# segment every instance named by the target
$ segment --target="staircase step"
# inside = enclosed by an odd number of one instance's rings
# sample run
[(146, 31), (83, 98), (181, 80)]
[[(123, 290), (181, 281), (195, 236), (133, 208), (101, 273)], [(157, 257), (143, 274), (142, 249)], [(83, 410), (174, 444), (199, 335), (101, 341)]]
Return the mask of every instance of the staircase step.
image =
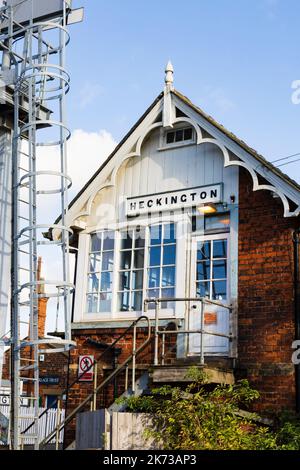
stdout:
[[(150, 374), (150, 379), (151, 377), (153, 383), (161, 383), (159, 384), (168, 383), (192, 383), (193, 379), (189, 378), (188, 374), (190, 367), (184, 366), (155, 366)], [(214, 368), (205, 365), (199, 367), (208, 377), (208, 383), (221, 384), (234, 384), (234, 375), (232, 370), (225, 370)]]
[[(149, 374), (150, 373), (146, 372), (136, 381), (135, 386), (135, 391), (134, 395), (136, 396), (140, 396), (148, 390), (149, 380)], [(109, 413), (110, 412), (117, 412), (124, 411), (126, 407), (124, 404), (119, 404), (115, 402), (108, 408)], [(133, 395), (132, 391), (133, 390), (129, 389), (127, 391), (122, 394), (120, 398), (127, 398)]]

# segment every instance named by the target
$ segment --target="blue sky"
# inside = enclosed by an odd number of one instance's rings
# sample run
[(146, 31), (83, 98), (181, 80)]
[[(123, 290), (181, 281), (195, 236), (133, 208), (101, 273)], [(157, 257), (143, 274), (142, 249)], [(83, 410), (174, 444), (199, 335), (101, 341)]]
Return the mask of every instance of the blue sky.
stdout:
[[(300, 1), (295, 0), (189, 0), (182, 2), (178, 0), (150, 1), (124, 0), (75, 0), (74, 6), (85, 6), (85, 22), (71, 27), (72, 40), (68, 53), (69, 70), (72, 76), (72, 90), (69, 96), (69, 122), (73, 130), (81, 129), (87, 132), (98, 132), (103, 129), (110, 133), (115, 141), (119, 141), (163, 88), (164, 67), (168, 59), (172, 60), (175, 71), (175, 87), (270, 160), (294, 153), (300, 152), (300, 105), (292, 104), (292, 82), (300, 78), (300, 50), (299, 31)], [(281, 168), (300, 181), (300, 162)], [(96, 170), (97, 160), (92, 159), (91, 166)]]

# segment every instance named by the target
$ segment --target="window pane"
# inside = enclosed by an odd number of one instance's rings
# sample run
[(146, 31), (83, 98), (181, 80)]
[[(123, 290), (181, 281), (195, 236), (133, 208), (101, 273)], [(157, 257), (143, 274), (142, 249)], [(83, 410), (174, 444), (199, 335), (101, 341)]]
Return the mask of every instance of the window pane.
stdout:
[(142, 289), (143, 287), (143, 277), (144, 271), (142, 270), (138, 270), (140, 271), (133, 271), (132, 276), (132, 289)]
[(125, 271), (127, 272), (120, 272), (120, 282), (119, 286), (120, 290), (130, 289), (130, 271)]
[(227, 256), (227, 240), (215, 240), (213, 243), (213, 258), (226, 258)]
[(142, 309), (142, 291), (136, 291), (132, 293), (132, 301), (131, 299), (132, 305), (132, 310), (137, 311), (141, 311)]
[(176, 245), (166, 245), (168, 246), (164, 246), (163, 257), (163, 265), (168, 265), (177, 263), (176, 262)]
[(102, 270), (107, 271), (107, 270), (111, 270), (113, 269), (114, 257), (114, 252), (112, 251), (110, 252), (104, 252), (102, 258)]
[(91, 235), (91, 252), (100, 252), (101, 250), (101, 233), (96, 233)]
[(99, 311), (102, 312), (110, 312), (111, 310), (112, 293), (107, 293), (103, 294), (104, 293), (100, 294), (100, 302)]
[(175, 289), (173, 288), (166, 288), (161, 290), (161, 297), (163, 298), (170, 297), (174, 297), (175, 293)]
[(114, 248), (114, 232), (104, 232), (103, 249), (103, 250), (107, 251), (108, 250), (113, 250)]
[(177, 132), (176, 130), (175, 141), (178, 142), (179, 142), (183, 140), (183, 130), (178, 130)]
[(145, 229), (143, 228), (138, 229), (140, 230), (136, 230), (135, 235), (135, 248), (144, 248), (145, 244)]
[(159, 298), (159, 289), (149, 289), (147, 294), (148, 298)]
[(211, 278), (210, 267), (210, 261), (203, 261), (197, 263), (197, 281), (209, 280)]
[[(175, 291), (174, 287), (173, 289), (166, 288), (168, 289), (162, 289), (161, 292), (161, 297), (164, 298), (174, 298), (175, 296)], [(174, 307), (174, 302), (170, 301), (166, 302), (162, 302), (161, 304), (161, 308), (163, 309), (170, 308), (168, 309), (173, 309)]]
[(210, 283), (208, 282), (205, 282), (201, 283), (197, 283), (197, 297), (210, 297)]
[(97, 311), (97, 304), (98, 296), (93, 294), (88, 294), (87, 297), (87, 304), (86, 309), (87, 307), (87, 312), (92, 313), (96, 313)]
[(173, 143), (174, 141), (175, 136), (175, 132), (168, 132), (167, 135), (167, 140), (166, 138), (167, 144)]
[(134, 253), (134, 268), (141, 269), (145, 268), (144, 267), (144, 251), (143, 249), (141, 250), (135, 250)]
[(131, 249), (132, 247), (132, 232), (127, 231), (125, 232), (121, 232), (121, 249)]
[(167, 287), (176, 285), (175, 284), (175, 267), (167, 267), (162, 269), (162, 287)]
[(123, 292), (119, 293), (119, 310), (122, 311), (129, 311), (129, 295), (130, 295), (128, 291), (127, 292)]
[(212, 244), (208, 241), (204, 242), (198, 242), (197, 245), (197, 259), (198, 261), (203, 260), (210, 259), (211, 245)]
[(224, 261), (213, 261), (213, 276), (211, 276), (215, 279), (223, 279), (227, 277), (226, 260), (222, 260)]
[(101, 263), (101, 258), (100, 254), (93, 254), (91, 255), (90, 256), (90, 261), (89, 270), (92, 272), (99, 272), (100, 270), (100, 265), (101, 267), (100, 261)]
[(157, 225), (155, 226), (151, 226), (150, 229), (150, 244), (153, 245), (161, 244), (162, 240), (162, 227), (161, 225)]
[(150, 261), (149, 265), (152, 266), (159, 266), (161, 261), (161, 248), (159, 247), (153, 247), (151, 248), (150, 249)]
[(112, 272), (103, 272), (101, 276), (101, 291), (111, 291), (112, 289)]
[(88, 292), (98, 292), (99, 288), (99, 274), (97, 274), (93, 273), (88, 276)]
[(175, 243), (175, 225), (173, 224), (166, 224), (164, 227), (164, 243), (166, 244), (171, 243)]
[(153, 268), (148, 270), (148, 287), (151, 288), (155, 288), (160, 286), (160, 268)]
[(209, 216), (205, 216), (205, 229), (207, 230), (211, 230), (220, 229), (227, 230), (230, 226), (230, 218), (229, 214), (217, 214), (219, 215)]
[(226, 300), (227, 295), (226, 290), (226, 282), (225, 280), (223, 281), (215, 281), (213, 282), (212, 291), (212, 299), (217, 300)]
[(121, 252), (121, 269), (131, 269), (131, 262), (132, 252), (130, 251), (123, 251), (125, 252)]
[(184, 140), (191, 140), (192, 138), (192, 128), (186, 128), (188, 129), (184, 129)]

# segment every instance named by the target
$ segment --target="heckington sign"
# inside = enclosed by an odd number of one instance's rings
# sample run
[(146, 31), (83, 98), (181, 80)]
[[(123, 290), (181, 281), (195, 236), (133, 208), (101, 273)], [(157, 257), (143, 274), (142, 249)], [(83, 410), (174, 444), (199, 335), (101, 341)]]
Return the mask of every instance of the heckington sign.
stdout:
[(191, 188), (169, 192), (158, 193), (158, 194), (133, 197), (127, 198), (126, 203), (126, 216), (134, 216), (147, 213), (165, 211), (169, 210), (170, 211), (182, 208), (197, 206), (207, 203), (219, 203), (222, 199), (222, 184), (217, 184), (213, 185)]

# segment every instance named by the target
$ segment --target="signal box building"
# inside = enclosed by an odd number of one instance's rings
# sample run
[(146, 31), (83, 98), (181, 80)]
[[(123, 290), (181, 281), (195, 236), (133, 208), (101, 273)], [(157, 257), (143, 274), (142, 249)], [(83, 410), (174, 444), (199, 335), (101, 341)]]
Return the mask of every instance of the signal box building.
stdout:
[[(79, 347), (72, 352), (71, 381), (77, 375), (78, 357), (85, 354), (97, 357), (102, 354), (104, 345), (112, 344), (142, 314), (151, 320), (151, 341), (136, 358), (137, 374), (150, 370), (154, 382), (179, 382), (181, 368), (200, 363), (212, 371), (221, 372), (227, 384), (244, 376), (261, 393), (258, 409), (295, 409), (299, 388), (299, 373), (292, 361), (293, 343), (299, 331), (297, 274), (300, 186), (173, 88), (173, 67), (168, 63), (164, 89), (104, 163), (71, 203), (69, 215), (73, 231), (72, 244), (77, 251), (76, 284), (72, 324), (73, 337)], [(116, 345), (118, 364), (132, 352), (133, 333), (130, 329)], [(69, 392), (69, 406), (76, 406), (92, 389), (92, 383), (81, 383)], [(143, 343), (147, 335), (146, 321), (137, 325), (137, 346)], [(158, 305), (160, 333), (156, 339), (154, 333), (155, 309)], [(104, 360), (104, 369), (114, 367), (111, 355)]]

